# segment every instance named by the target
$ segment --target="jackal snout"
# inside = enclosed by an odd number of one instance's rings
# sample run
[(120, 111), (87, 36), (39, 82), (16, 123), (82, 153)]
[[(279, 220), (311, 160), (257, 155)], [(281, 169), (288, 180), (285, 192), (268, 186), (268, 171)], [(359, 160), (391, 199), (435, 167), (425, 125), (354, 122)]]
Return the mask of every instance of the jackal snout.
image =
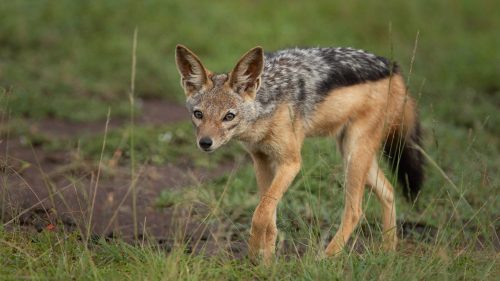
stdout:
[(207, 152), (212, 152), (226, 143), (232, 138), (233, 134), (232, 130), (227, 130), (226, 125), (221, 122), (214, 122), (207, 117), (206, 120), (193, 120), (193, 124), (195, 127), (196, 133), (197, 145), (202, 151)]
[(210, 150), (211, 145), (212, 147), (213, 142), (211, 138), (209, 137), (202, 137), (198, 142), (200, 148), (206, 151)]

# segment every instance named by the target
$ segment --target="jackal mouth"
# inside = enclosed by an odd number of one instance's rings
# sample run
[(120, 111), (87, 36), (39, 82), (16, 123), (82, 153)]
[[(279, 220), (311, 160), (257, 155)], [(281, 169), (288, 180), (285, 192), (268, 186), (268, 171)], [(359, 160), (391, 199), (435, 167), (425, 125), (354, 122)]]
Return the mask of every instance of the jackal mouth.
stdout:
[(217, 149), (209, 148), (200, 148), (201, 150), (207, 153), (211, 153), (215, 151)]

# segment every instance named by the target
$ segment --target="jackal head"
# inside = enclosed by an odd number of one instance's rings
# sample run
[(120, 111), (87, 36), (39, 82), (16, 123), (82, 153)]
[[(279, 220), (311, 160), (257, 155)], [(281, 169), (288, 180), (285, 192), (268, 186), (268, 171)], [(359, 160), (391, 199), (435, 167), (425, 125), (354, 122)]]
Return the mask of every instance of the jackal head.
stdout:
[(261, 75), (263, 70), (264, 60), (262, 47), (255, 47), (242, 56), (230, 73), (222, 74), (215, 74), (204, 67), (200, 60), (192, 51), (181, 45), (176, 46), (176, 60), (177, 68), (181, 76), (181, 84), (186, 95), (186, 105), (191, 115), (192, 121), (196, 130), (198, 148), (208, 152), (212, 152), (233, 138), (245, 132), (256, 118), (256, 110), (254, 101), (261, 84)]

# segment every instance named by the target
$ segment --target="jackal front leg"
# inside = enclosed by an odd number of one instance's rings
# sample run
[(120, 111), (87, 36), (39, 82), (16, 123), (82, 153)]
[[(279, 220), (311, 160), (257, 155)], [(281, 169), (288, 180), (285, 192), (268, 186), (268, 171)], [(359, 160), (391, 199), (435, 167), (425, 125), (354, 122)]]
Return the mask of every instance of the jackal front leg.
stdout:
[[(252, 161), (253, 159), (255, 173), (257, 182), (259, 189), (259, 196), (261, 197), (267, 193), (274, 177), (274, 166), (271, 157), (260, 151), (251, 151)], [(276, 212), (275, 212), (271, 223), (267, 227), (265, 235), (264, 247), (263, 247), (266, 251), (265, 256), (271, 256), (275, 253), (276, 234), (277, 230), (276, 223)]]
[(286, 163), (281, 163), (276, 167), (274, 177), (268, 189), (261, 194), (260, 201), (253, 215), (249, 241), (248, 243), (249, 249), (249, 257), (255, 262), (261, 256), (266, 265), (270, 264), (274, 255), (277, 232), (276, 223), (276, 211), (279, 201), (293, 180), (300, 169), (300, 160)]

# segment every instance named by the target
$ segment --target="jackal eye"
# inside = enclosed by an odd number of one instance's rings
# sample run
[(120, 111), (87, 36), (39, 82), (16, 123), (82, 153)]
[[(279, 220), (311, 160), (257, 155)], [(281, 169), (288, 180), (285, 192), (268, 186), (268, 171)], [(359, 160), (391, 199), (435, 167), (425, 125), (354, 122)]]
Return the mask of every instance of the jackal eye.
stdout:
[(224, 116), (223, 121), (230, 121), (234, 119), (235, 115), (236, 114), (234, 114), (230, 112), (228, 113)]
[(193, 113), (194, 117), (197, 119), (202, 119), (203, 117), (203, 113), (200, 111), (199, 110), (195, 110)]

